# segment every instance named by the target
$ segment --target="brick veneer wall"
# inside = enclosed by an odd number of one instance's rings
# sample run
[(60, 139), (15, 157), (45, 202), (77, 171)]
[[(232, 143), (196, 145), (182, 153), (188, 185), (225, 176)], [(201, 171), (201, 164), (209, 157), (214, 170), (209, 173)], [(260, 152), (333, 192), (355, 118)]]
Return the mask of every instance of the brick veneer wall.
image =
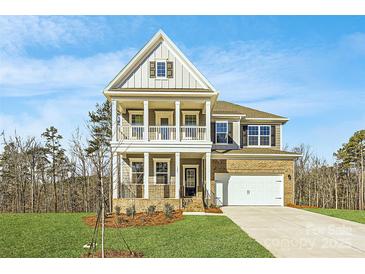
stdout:
[(233, 159), (231, 160), (212, 160), (211, 171), (211, 189), (214, 196), (215, 192), (215, 184), (214, 179), (215, 173), (232, 173), (248, 175), (284, 175), (284, 205), (288, 205), (289, 203), (293, 203), (294, 181), (294, 171), (293, 160), (284, 160), (246, 159)]

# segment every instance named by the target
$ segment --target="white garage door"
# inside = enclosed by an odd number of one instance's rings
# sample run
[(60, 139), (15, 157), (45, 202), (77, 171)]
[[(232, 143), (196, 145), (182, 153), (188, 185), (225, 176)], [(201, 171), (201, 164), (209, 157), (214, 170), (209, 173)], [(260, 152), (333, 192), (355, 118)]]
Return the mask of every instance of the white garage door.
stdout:
[(266, 176), (231, 175), (226, 173), (215, 173), (217, 203), (225, 205), (283, 205), (283, 176), (280, 175)]

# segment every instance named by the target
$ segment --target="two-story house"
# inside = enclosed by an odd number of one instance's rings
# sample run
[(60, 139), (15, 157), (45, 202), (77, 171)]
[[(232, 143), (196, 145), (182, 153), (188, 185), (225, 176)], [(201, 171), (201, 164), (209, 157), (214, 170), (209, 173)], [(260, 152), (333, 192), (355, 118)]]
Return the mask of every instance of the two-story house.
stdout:
[[(218, 100), (218, 92), (167, 36), (164, 32), (158, 31), (107, 86), (103, 92), (112, 105), (112, 140), (111, 144), (113, 155), (113, 204), (124, 208), (135, 204), (137, 211), (144, 211), (150, 205), (156, 205), (159, 210), (166, 203), (170, 203), (176, 208), (187, 207), (191, 210), (200, 210), (212, 204), (225, 205), (284, 205), (293, 202), (294, 168), (294, 159), (300, 155), (282, 150), (282, 127), (289, 119), (277, 115)], [(239, 99), (240, 91), (236, 91)]]

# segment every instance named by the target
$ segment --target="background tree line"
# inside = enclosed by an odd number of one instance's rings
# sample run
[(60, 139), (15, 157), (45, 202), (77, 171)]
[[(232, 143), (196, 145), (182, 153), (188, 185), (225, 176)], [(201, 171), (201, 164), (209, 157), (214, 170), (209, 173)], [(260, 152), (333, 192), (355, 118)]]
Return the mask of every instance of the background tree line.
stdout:
[[(3, 132), (2, 137), (3, 149), (0, 155), (0, 212), (69, 212), (96, 211), (102, 202), (111, 210), (112, 189), (111, 176), (111, 153), (109, 144), (111, 137), (111, 107), (109, 103), (105, 102), (89, 113), (89, 120), (87, 121), (88, 137), (83, 137), (77, 129), (66, 147), (62, 146), (61, 142), (63, 138), (56, 128), (52, 126), (46, 129), (39, 138), (33, 137), (23, 138), (17, 135), (8, 137)], [(364, 169), (365, 147), (365, 130), (359, 130), (334, 154), (336, 160), (334, 164), (328, 164), (313, 153), (308, 146), (301, 145), (291, 150), (304, 155), (295, 162), (295, 204), (300, 205), (331, 208), (356, 209), (364, 209)]]
[[(87, 123), (88, 139), (81, 135), (79, 130), (75, 131), (66, 148), (62, 144), (62, 136), (55, 127), (51, 126), (44, 131), (39, 138), (33, 137), (23, 138), (17, 135), (8, 137), (3, 133), (1, 134), (3, 147), (0, 157), (0, 212), (67, 212), (96, 211), (100, 204), (100, 199), (104, 200), (106, 207), (110, 205), (111, 186), (110, 175), (110, 153), (109, 142), (111, 138), (111, 108), (109, 102), (96, 106), (96, 110), (89, 112), (89, 119)], [(100, 194), (104, 189), (104, 195)]]
[(347, 143), (343, 144), (334, 155), (335, 159), (335, 164), (329, 164), (312, 153), (309, 147), (302, 145), (293, 149), (304, 155), (295, 162), (295, 204), (300, 205), (329, 208), (344, 209), (357, 209), (364, 210), (364, 170), (365, 148), (365, 130), (361, 130), (354, 133)]

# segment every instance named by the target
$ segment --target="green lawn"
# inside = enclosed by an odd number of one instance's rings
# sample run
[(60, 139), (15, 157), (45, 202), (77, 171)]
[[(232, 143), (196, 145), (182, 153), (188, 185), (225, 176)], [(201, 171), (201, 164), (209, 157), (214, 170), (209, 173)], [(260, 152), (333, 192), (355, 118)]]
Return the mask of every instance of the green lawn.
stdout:
[(307, 208), (309, 209), (305, 209), (305, 210), (317, 213), (334, 217), (347, 220), (365, 224), (365, 211), (363, 210), (353, 210), (333, 209), (313, 208)]
[[(126, 249), (120, 237), (122, 233), (133, 250), (143, 252), (146, 257), (272, 257), (272, 254), (250, 237), (229, 219), (223, 216), (185, 216), (184, 220), (179, 221), (172, 224), (160, 226), (119, 229), (106, 229), (106, 248), (122, 250)], [(82, 217), (88, 215), (83, 213), (60, 213), (56, 214), (0, 214), (0, 257), (78, 257), (85, 252), (82, 247), (90, 240), (93, 230), (82, 222)]]

